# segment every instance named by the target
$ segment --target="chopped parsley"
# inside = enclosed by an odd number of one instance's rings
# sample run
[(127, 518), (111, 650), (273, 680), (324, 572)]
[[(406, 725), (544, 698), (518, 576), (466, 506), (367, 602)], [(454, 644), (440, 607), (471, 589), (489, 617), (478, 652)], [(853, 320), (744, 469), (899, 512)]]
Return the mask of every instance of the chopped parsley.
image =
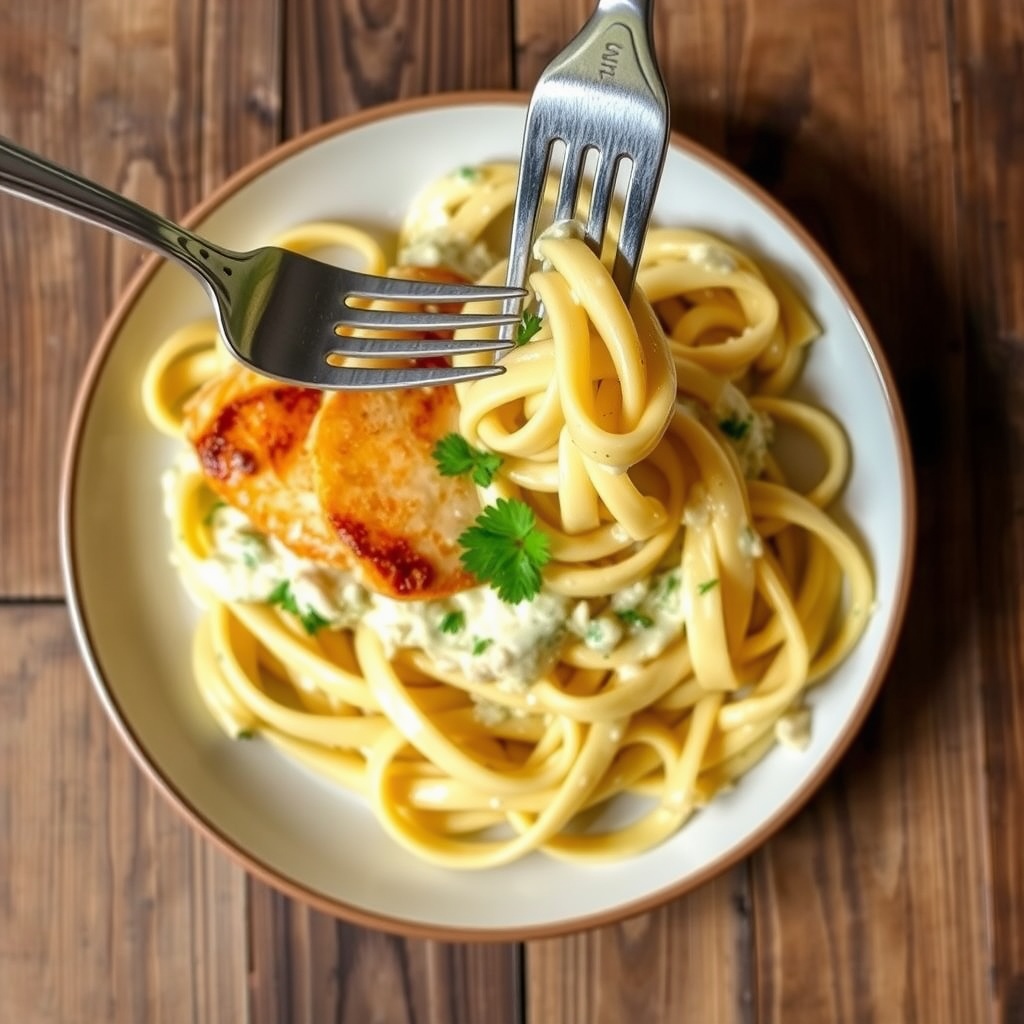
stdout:
[(718, 425), (720, 430), (730, 438), (738, 441), (743, 439), (747, 434), (751, 427), (751, 417), (741, 418), (731, 416), (725, 419), (720, 420)]
[(239, 740), (252, 740), (256, 734), (254, 730), (250, 728), (246, 728), (241, 730), (237, 733), (235, 738)]
[(459, 433), (449, 433), (437, 442), (432, 453), (434, 459), (441, 474), (445, 476), (456, 476), (471, 472), (473, 481), (483, 487), (489, 486), (502, 463), (501, 457), (494, 453), (481, 450), (470, 445)]
[(456, 173), (457, 177), (465, 181), (474, 181), (479, 177), (480, 173), (478, 169), (472, 166), (462, 166)]
[(270, 593), (267, 598), (267, 602), (297, 616), (306, 632), (312, 635), (320, 629), (329, 624), (329, 620), (322, 616), (312, 608), (301, 610), (291, 590), (288, 580), (282, 580)]
[(256, 569), (267, 556), (267, 545), (266, 538), (261, 534), (251, 530), (244, 530), (239, 532), (239, 538), (243, 548), (241, 557), (244, 565), (250, 569)]
[(640, 628), (650, 628), (654, 623), (651, 617), (635, 609), (624, 609), (616, 611), (617, 617), (624, 623), (628, 625)]
[(533, 598), (541, 588), (541, 569), (550, 559), (550, 540), (537, 526), (533, 510), (522, 500), (499, 498), (496, 503), (485, 507), (472, 526), (459, 535), (459, 543), (462, 548), (461, 560), (466, 569), (482, 582), (490, 583), (503, 601), (513, 604)]
[(472, 655), (477, 656), (481, 655), (492, 645), (493, 640), (489, 638), (482, 638), (478, 637), (473, 640)]
[(705, 595), (717, 586), (719, 581), (716, 577), (699, 583), (697, 589), (699, 595)]
[(457, 610), (446, 613), (440, 623), (439, 628), (442, 633), (449, 634), (457, 634), (464, 628), (465, 622), (465, 616), (463, 612)]
[(678, 602), (675, 596), (679, 589), (681, 584), (681, 580), (678, 572), (669, 572), (663, 579), (658, 592), (657, 602), (659, 607), (663, 608), (675, 606)]
[(522, 346), (529, 342), (541, 329), (543, 318), (533, 312), (525, 311), (522, 315), (517, 331), (515, 339), (515, 345)]

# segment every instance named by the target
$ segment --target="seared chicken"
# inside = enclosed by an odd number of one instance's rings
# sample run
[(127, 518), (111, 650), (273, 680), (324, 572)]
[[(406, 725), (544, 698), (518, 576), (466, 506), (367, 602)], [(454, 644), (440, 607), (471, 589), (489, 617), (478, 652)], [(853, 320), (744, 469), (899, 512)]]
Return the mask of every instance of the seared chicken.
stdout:
[[(200, 389), (186, 407), (185, 429), (211, 488), (223, 499), (246, 513), (256, 528), (275, 537), (298, 555), (326, 564), (354, 570), (368, 588), (394, 598), (431, 599), (449, 595), (476, 583), (460, 564), (458, 537), (481, 511), (475, 488), (466, 477), (442, 477), (430, 453), (438, 439), (458, 429), (458, 404), (453, 387), (376, 392), (325, 392), (287, 385), (235, 365)], [(402, 276), (446, 280), (451, 274), (441, 268), (402, 268)]]
[(473, 586), (474, 580), (460, 565), (458, 537), (481, 511), (476, 489), (466, 477), (442, 477), (431, 453), (438, 439), (458, 429), (458, 403), (452, 386), (434, 388), (332, 394), (326, 399), (312, 431), (317, 496), (328, 523), (358, 559), (368, 587), (394, 597), (436, 597)]

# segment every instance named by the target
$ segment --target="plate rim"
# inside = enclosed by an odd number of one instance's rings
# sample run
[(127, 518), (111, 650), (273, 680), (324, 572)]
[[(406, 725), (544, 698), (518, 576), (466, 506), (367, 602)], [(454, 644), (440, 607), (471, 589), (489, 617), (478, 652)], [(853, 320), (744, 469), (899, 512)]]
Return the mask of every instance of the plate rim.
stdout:
[[(450, 942), (511, 942), (563, 936), (627, 920), (666, 904), (694, 890), (739, 863), (780, 831), (817, 793), (856, 738), (887, 677), (903, 627), (917, 557), (917, 495), (908, 429), (893, 374), (877, 335), (847, 281), (815, 239), (783, 205), (735, 165), (674, 129), (670, 146), (702, 162), (765, 207), (809, 253), (834, 288), (857, 326), (882, 388), (884, 402), (896, 448), (903, 507), (900, 524), (903, 564), (897, 579), (892, 608), (872, 674), (822, 762), (795, 788), (777, 812), (737, 844), (683, 879), (612, 907), (538, 924), (515, 926), (453, 926), (408, 919), (366, 909), (316, 891), (240, 848), (194, 805), (152, 761), (105, 679), (100, 653), (92, 641), (87, 610), (80, 600), (75, 544), (76, 470), (97, 384), (125, 321), (166, 258), (150, 254), (122, 290), (104, 322), (87, 361), (73, 403), (61, 463), (59, 499), (59, 541), (61, 570), (68, 610), (79, 652), (104, 712), (142, 772), (183, 819), (244, 870), (284, 894), (333, 917), (396, 935)], [(281, 143), (235, 172), (179, 220), (183, 226), (194, 226), (254, 179), (290, 157), (332, 137), (372, 123), (426, 110), (491, 104), (527, 107), (530, 94), (515, 90), (473, 90), (436, 93), (382, 104), (334, 119)]]

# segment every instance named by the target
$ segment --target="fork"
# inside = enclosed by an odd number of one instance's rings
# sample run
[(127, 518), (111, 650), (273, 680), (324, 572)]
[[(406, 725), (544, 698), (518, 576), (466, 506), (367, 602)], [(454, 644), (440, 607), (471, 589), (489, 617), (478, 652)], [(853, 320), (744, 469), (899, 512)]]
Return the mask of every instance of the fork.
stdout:
[(669, 108), (666, 90), (651, 44), (653, 0), (599, 0), (595, 10), (581, 30), (540, 75), (527, 112), (513, 220), (507, 279), (508, 286), (523, 287), (556, 140), (566, 146), (552, 221), (573, 220), (589, 151), (597, 156), (584, 239), (599, 256), (622, 161), (630, 161), (621, 226), (612, 271), (613, 280), (624, 299), (630, 296), (667, 150), (669, 138)]
[[(380, 367), (336, 365), (327, 359), (347, 356), (390, 360), (451, 356), (510, 348), (512, 343), (502, 339), (462, 340), (340, 336), (338, 329), (408, 332), (432, 332), (513, 324), (520, 319), (516, 311), (523, 289), (399, 280), (345, 270), (275, 246), (240, 252), (223, 248), (130, 200), (0, 137), (0, 189), (67, 213), (141, 243), (184, 266), (200, 280), (213, 303), (223, 339), (235, 357), (255, 371), (291, 383), (331, 390), (372, 390), (456, 383), (504, 372), (501, 364)], [(488, 300), (504, 300), (505, 311), (494, 314), (430, 310), (404, 311), (368, 309), (349, 304), (350, 299), (397, 301), (437, 306)]]

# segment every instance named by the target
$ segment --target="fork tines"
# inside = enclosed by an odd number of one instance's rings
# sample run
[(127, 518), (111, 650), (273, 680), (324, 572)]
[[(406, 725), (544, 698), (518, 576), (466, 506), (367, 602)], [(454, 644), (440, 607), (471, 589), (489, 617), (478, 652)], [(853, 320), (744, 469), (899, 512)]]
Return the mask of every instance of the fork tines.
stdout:
[[(332, 346), (332, 352), (339, 356), (402, 358), (449, 357), (470, 353), (503, 351), (513, 346), (510, 340), (499, 338), (474, 338), (470, 339), (358, 337), (346, 333), (351, 329), (380, 332), (399, 331), (415, 334), (431, 334), (435, 332), (510, 326), (519, 321), (518, 304), (526, 293), (524, 289), (505, 286), (411, 280), (353, 274), (347, 289), (343, 326), (345, 331)], [(435, 308), (481, 301), (495, 301), (503, 303), (503, 310), (492, 313), (469, 313)], [(419, 303), (428, 308), (414, 310), (367, 308), (350, 304), (348, 300), (353, 299)], [(476, 367), (467, 379), (491, 375), (501, 370)], [(388, 377), (389, 387), (410, 380), (410, 374), (403, 368), (400, 378)], [(418, 380), (422, 375), (412, 374), (411, 379)], [(446, 378), (453, 379), (454, 370)], [(457, 368), (460, 372), (471, 368)]]
[(651, 45), (652, 17), (651, 0), (599, 0), (595, 10), (583, 28), (543, 71), (531, 97), (523, 140), (507, 278), (508, 285), (524, 284), (546, 189), (554, 143), (561, 143), (565, 149), (553, 220), (562, 221), (575, 217), (588, 156), (596, 159), (585, 233), (586, 242), (600, 255), (618, 178), (628, 162), (629, 176), (623, 191), (623, 211), (612, 275), (623, 298), (629, 298), (669, 141), (668, 97)]
[(493, 285), (415, 280), (348, 273), (347, 297), (393, 301), (405, 301), (442, 304), (458, 304), (477, 301), (521, 299), (526, 293), (523, 288)]

